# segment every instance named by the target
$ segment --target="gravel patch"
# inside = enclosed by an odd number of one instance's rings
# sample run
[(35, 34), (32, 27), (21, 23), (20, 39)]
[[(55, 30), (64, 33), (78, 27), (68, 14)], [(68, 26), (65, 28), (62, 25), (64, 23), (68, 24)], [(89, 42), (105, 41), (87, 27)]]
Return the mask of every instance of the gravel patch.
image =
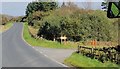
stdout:
[(65, 59), (71, 55), (71, 54), (77, 50), (78, 49), (58, 49), (48, 48), (38, 47), (34, 47), (37, 51), (41, 52), (45, 55), (46, 55), (51, 58), (59, 62), (63, 63)]

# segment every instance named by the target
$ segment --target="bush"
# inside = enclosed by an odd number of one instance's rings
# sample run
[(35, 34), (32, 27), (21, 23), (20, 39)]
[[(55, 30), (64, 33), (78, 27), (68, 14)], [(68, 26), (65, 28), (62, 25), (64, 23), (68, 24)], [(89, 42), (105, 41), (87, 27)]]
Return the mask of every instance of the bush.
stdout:
[(5, 25), (8, 21), (7, 17), (3, 16), (2, 17), (2, 21), (1, 25)]
[(95, 40), (99, 41), (110, 41), (117, 40), (118, 35), (114, 35), (118, 33), (114, 31), (117, 31), (117, 25), (116, 25), (113, 23), (117, 21), (114, 19), (108, 19), (106, 15), (106, 12), (105, 12), (98, 10), (82, 10), (82, 9), (67, 7), (69, 8), (63, 7), (52, 11), (46, 12), (37, 11), (28, 16), (28, 21), (29, 25), (33, 26), (38, 28), (39, 26), (38, 36), (39, 36), (43, 35), (45, 39), (53, 40), (53, 39), (61, 36), (65, 36), (64, 35), (68, 37), (68, 40), (73, 41), (84, 41), (97, 39)]
[[(96, 39), (98, 41), (109, 41), (113, 40), (113, 37), (116, 37), (112, 34), (113, 32), (116, 33), (113, 31), (118, 30), (114, 27), (117, 27), (105, 16), (104, 15), (106, 14), (101, 11), (93, 11), (93, 13), (78, 13), (77, 11), (78, 15), (74, 15), (76, 14), (74, 13), (67, 15), (66, 13), (66, 16), (60, 16), (56, 15), (53, 13), (43, 19), (42, 24), (38, 33), (39, 34), (46, 36), (48, 37), (44, 37), (47, 39), (48, 38), (54, 37), (50, 35), (55, 35), (57, 37), (61, 36), (59, 35), (64, 35), (68, 37), (68, 40), (77, 41), (84, 41)], [(45, 26), (43, 29), (43, 25), (44, 27), (46, 23), (46, 21), (48, 25), (49, 24), (49, 30), (44, 30), (47, 29), (48, 27), (46, 29)], [(40, 31), (44, 31), (49, 33), (43, 33)], [(98, 15), (99, 14), (101, 15)], [(59, 32), (56, 32), (57, 31)], [(45, 35), (46, 34), (48, 35)]]

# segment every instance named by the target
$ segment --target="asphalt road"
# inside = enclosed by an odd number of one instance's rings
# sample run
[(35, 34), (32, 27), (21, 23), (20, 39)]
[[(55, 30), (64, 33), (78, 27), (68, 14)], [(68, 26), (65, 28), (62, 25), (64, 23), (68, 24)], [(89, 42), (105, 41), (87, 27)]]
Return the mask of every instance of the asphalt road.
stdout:
[(42, 54), (37, 51), (28, 45), (28, 44), (23, 41), (22, 36), (22, 32), (23, 24), (21, 23), (15, 23), (9, 30), (3, 33), (2, 34), (2, 67), (62, 67), (64, 66), (52, 60), (48, 57), (46, 57)]

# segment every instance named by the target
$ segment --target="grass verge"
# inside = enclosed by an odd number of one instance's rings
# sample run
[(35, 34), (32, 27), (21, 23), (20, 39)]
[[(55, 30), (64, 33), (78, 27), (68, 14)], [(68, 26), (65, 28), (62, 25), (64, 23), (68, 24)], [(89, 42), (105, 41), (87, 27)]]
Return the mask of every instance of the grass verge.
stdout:
[(58, 48), (69, 49), (67, 48), (71, 49), (69, 48), (73, 49), (71, 48), (77, 48), (77, 46), (74, 46), (62, 44), (58, 42), (55, 42), (43, 39), (36, 39), (30, 36), (32, 35), (29, 34), (28, 27), (27, 23), (24, 23), (23, 39), (24, 37), (25, 41), (28, 41), (26, 42), (33, 46), (38, 46), (50, 48)]
[(13, 24), (12, 22), (9, 22), (5, 25), (0, 25), (0, 32), (3, 32), (9, 29)]
[[(78, 45), (84, 46), (85, 45), (81, 42), (76, 42), (78, 43), (73, 42), (67, 41), (68, 42), (64, 44), (63, 42), (62, 44), (56, 41), (56, 42), (48, 40), (42, 39), (36, 39), (32, 37), (31, 36), (28, 31), (28, 29), (33, 33), (37, 33), (35, 32), (36, 30), (31, 27), (26, 24), (28, 23), (25, 23), (24, 26), (25, 30), (24, 28), (24, 32), (23, 36), (26, 41), (31, 45), (34, 46), (38, 46), (50, 48), (64, 48), (65, 49), (72, 48), (70, 49), (77, 48)], [(101, 46), (103, 45), (99, 46), (101, 45), (95, 47), (99, 48), (108, 47), (110, 46), (103, 46), (105, 45)], [(86, 45), (87, 47), (91, 47), (91, 48), (94, 46), (90, 45)]]
[(99, 61), (98, 60), (89, 58), (80, 54), (75, 53), (74, 52), (71, 56), (66, 59), (65, 59), (64, 63), (68, 65), (71, 65), (77, 67), (120, 67), (118, 65), (110, 62), (102, 63)]

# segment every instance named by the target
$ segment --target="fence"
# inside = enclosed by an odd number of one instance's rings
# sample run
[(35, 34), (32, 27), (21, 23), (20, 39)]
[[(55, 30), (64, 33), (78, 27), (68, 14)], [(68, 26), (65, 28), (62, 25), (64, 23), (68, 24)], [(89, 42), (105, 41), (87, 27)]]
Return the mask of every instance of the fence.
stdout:
[[(78, 50), (77, 53), (79, 53), (83, 54), (83, 55), (88, 57), (97, 59), (102, 62), (105, 63), (103, 62), (109, 61), (113, 62), (117, 64), (120, 64), (120, 45), (114, 47), (110, 47), (106, 48), (108, 47), (98, 48), (92, 48), (84, 46), (78, 46)], [(33, 35), (30, 31), (29, 29), (29, 33), (31, 36), (32, 37), (36, 39), (40, 39), (39, 38), (37, 35)]]
[[(112, 46), (116, 46), (118, 44), (117, 40), (115, 41), (96, 41), (96, 45), (99, 46), (110, 46), (108, 47)], [(92, 41), (86, 41), (85, 40), (84, 45), (92, 45)]]
[(106, 48), (108, 47), (98, 48), (93, 48), (82, 46), (78, 46), (78, 50), (77, 53), (80, 53), (84, 55), (85, 56), (89, 57), (93, 59), (93, 58), (97, 59), (102, 62), (105, 63), (103, 62), (109, 61), (113, 62), (117, 64), (120, 64), (120, 45), (119, 45), (115, 47), (110, 47)]

